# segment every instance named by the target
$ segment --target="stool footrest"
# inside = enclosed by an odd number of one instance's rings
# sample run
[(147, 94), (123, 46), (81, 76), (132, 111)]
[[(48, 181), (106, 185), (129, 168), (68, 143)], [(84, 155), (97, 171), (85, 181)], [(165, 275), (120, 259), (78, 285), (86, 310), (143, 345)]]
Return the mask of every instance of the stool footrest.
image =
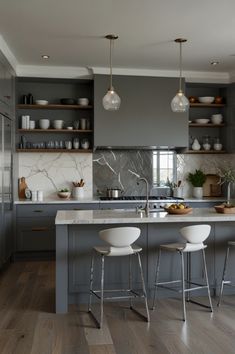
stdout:
[[(144, 294), (140, 294), (131, 289), (113, 289), (111, 290), (104, 290), (104, 294), (108, 292), (113, 292), (111, 293), (118, 292), (124, 292), (129, 293), (129, 295), (111, 296), (104, 296), (103, 298), (104, 300), (108, 300), (115, 299), (113, 300), (127, 299), (136, 298), (138, 297), (143, 298), (144, 296)], [(97, 298), (101, 299), (101, 296), (99, 295), (101, 292), (101, 290), (91, 290), (89, 291), (97, 297)]]

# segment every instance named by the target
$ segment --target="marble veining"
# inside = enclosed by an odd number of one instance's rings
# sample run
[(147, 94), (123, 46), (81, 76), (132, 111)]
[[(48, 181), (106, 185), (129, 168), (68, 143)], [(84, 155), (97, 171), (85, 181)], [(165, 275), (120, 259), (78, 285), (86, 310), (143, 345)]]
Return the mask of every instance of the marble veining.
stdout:
[(86, 198), (92, 197), (92, 154), (82, 153), (75, 154), (73, 153), (43, 153), (39, 154), (31, 153), (18, 153), (18, 162), (19, 168), (18, 177), (25, 177), (28, 187), (32, 190), (43, 190), (44, 194), (44, 198), (55, 196), (58, 190), (62, 188), (67, 188), (72, 191), (72, 182), (84, 179), (85, 183), (84, 189)]

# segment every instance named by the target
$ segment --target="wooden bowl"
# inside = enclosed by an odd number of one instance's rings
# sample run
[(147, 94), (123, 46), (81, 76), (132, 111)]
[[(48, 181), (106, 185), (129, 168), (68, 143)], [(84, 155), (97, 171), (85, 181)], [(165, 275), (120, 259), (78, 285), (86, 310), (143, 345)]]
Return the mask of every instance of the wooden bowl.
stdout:
[(189, 102), (192, 103), (196, 103), (197, 101), (197, 97), (191, 96), (189, 98)]
[(235, 206), (233, 205), (232, 204), (229, 208), (228, 206), (226, 207), (223, 203), (222, 205), (214, 206), (215, 209), (217, 213), (230, 214), (235, 214)]
[(166, 211), (170, 214), (178, 215), (182, 215), (187, 214), (193, 210), (193, 208), (176, 209), (167, 208), (165, 208), (165, 212)]

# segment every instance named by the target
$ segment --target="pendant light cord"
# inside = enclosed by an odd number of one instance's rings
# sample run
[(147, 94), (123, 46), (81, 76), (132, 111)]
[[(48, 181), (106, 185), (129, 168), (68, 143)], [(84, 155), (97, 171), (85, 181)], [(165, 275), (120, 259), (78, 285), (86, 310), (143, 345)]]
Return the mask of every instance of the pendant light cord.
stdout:
[(113, 90), (112, 79), (112, 48), (114, 43), (112, 42), (114, 42), (113, 39), (110, 39), (110, 90)]
[(180, 65), (179, 71), (180, 71), (179, 86), (179, 92), (182, 92), (182, 42), (180, 42), (180, 60), (179, 67)]

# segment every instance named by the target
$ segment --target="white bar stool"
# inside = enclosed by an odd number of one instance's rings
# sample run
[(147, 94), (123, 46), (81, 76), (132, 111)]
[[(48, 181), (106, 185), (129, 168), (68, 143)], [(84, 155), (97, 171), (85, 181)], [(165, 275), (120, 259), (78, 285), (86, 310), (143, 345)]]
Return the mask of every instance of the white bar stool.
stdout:
[[(109, 299), (124, 299), (122, 298), (130, 299), (130, 309), (136, 312), (143, 317), (148, 322), (150, 321), (146, 291), (140, 255), (142, 248), (136, 245), (132, 245), (136, 239), (140, 236), (140, 229), (135, 227), (119, 227), (115, 228), (112, 228), (100, 231), (99, 235), (101, 239), (109, 244), (108, 246), (97, 246), (92, 250), (94, 250), (91, 262), (90, 277), (90, 291), (88, 311), (91, 313), (99, 329), (102, 328), (103, 322), (103, 301)], [(113, 256), (117, 257), (122, 256), (129, 256), (129, 289), (120, 289), (104, 290), (104, 261), (105, 257), (111, 257)], [(133, 255), (137, 255), (142, 285), (142, 295), (132, 289), (132, 280), (131, 257)], [(101, 289), (93, 290), (93, 284), (94, 262), (96, 253), (101, 256)], [(144, 299), (146, 311), (146, 316), (143, 315), (132, 306), (132, 298), (142, 297)], [(100, 299), (100, 321), (96, 317), (93, 313), (91, 307), (93, 294)], [(127, 292), (127, 295), (104, 297), (104, 292)]]
[(219, 298), (217, 306), (221, 306), (220, 305), (222, 298), (224, 285), (228, 286), (233, 287), (235, 286), (235, 284), (232, 284), (230, 280), (225, 280), (229, 255), (230, 247), (234, 247), (235, 245), (235, 241), (228, 241), (227, 245), (227, 249), (225, 259), (223, 273), (220, 288)]
[[(156, 271), (156, 275), (154, 287), (153, 308), (154, 311), (155, 306), (157, 291), (158, 287), (164, 288), (182, 293), (183, 317), (184, 322), (186, 318), (185, 293), (187, 293), (187, 301), (191, 302), (210, 309), (212, 313), (213, 311), (209, 287), (207, 270), (204, 250), (207, 246), (203, 244), (203, 241), (209, 236), (211, 228), (209, 225), (195, 225), (191, 226), (187, 226), (180, 229), (180, 233), (187, 242), (185, 243), (176, 243), (160, 245), (157, 263)], [(161, 251), (179, 252), (181, 258), (181, 279), (165, 282), (159, 282), (160, 265)], [(197, 251), (202, 251), (205, 278), (206, 284), (199, 284), (191, 281), (191, 252), (195, 252)], [(199, 303), (190, 299), (190, 292), (196, 290), (201, 289), (206, 287), (208, 294), (209, 306)], [(187, 278), (185, 281), (184, 258), (184, 253), (188, 254), (187, 255)], [(176, 284), (181, 283), (181, 290), (178, 290), (167, 285), (171, 284)], [(185, 289), (185, 283), (187, 283), (189, 287)], [(191, 287), (192, 284), (195, 287)]]

